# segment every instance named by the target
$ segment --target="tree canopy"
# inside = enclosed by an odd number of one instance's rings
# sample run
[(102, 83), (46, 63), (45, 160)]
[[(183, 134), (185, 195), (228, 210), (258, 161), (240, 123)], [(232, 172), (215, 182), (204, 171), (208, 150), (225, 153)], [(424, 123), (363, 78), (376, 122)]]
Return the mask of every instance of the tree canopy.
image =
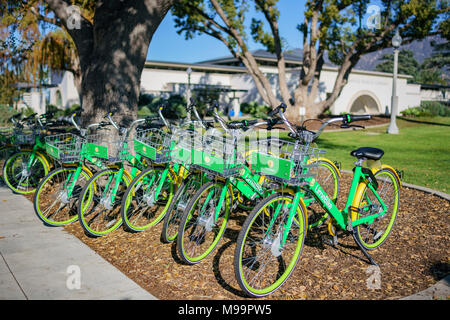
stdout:
[[(366, 23), (364, 17), (371, 2), (367, 0), (352, 1), (348, 0), (307, 0), (305, 8), (299, 3), (298, 10), (304, 12), (304, 18), (298, 25), (303, 53), (302, 65), (296, 83), (293, 87), (288, 84), (292, 74), (285, 66), (283, 39), (279, 29), (279, 19), (283, 19), (277, 7), (278, 0), (180, 0), (172, 9), (178, 32), (189, 39), (199, 34), (206, 34), (221, 41), (235, 58), (239, 59), (251, 75), (262, 98), (266, 103), (274, 107), (282, 101), (293, 108), (288, 108), (292, 120), (297, 121), (299, 106), (306, 106), (308, 117), (314, 117), (331, 107), (346, 84), (353, 68), (363, 54), (390, 47), (392, 38), (398, 28), (403, 38), (403, 43), (408, 43), (439, 31), (439, 22), (443, 15), (448, 13), (447, 1), (415, 0), (404, 1), (396, 0), (379, 0), (379, 12), (377, 24), (373, 26)], [(260, 69), (249, 47), (249, 33), (253, 40), (277, 56), (278, 79), (277, 84), (280, 93), (276, 93), (268, 78)], [(321, 72), (325, 62), (324, 57), (326, 52), (333, 63), (339, 66), (336, 79), (332, 89), (324, 100), (318, 99)], [(248, 9), (252, 5), (256, 11), (262, 13), (263, 19), (248, 16)], [(245, 27), (250, 24), (250, 31)]]
[(4, 41), (0, 42), (1, 57), (4, 67), (16, 75), (22, 74), (27, 80), (36, 81), (42, 78), (42, 73), (52, 69), (72, 71), (78, 80), (78, 87), (84, 112), (84, 121), (88, 122), (95, 119), (108, 110), (117, 109), (123, 118), (132, 119), (136, 117), (141, 75), (147, 54), (149, 44), (155, 31), (171, 6), (174, 0), (149, 0), (133, 1), (111, 0), (8, 0), (0, 5), (2, 16), (0, 28)]

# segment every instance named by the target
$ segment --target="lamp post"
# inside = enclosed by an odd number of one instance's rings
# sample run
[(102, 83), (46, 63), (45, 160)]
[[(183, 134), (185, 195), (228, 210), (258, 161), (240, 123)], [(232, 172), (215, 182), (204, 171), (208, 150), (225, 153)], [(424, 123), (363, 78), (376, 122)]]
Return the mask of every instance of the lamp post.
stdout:
[(394, 60), (393, 83), (392, 91), (391, 110), (391, 114), (390, 123), (386, 133), (393, 134), (398, 134), (399, 130), (396, 123), (396, 118), (398, 110), (397, 82), (398, 66), (398, 59), (399, 49), (401, 45), (402, 39), (397, 28), (394, 36), (392, 40), (392, 44), (394, 48)]
[(188, 80), (187, 95), (187, 101), (188, 105), (191, 97), (191, 90), (190, 86), (191, 78), (192, 68), (190, 67), (188, 67), (186, 71), (188, 76)]

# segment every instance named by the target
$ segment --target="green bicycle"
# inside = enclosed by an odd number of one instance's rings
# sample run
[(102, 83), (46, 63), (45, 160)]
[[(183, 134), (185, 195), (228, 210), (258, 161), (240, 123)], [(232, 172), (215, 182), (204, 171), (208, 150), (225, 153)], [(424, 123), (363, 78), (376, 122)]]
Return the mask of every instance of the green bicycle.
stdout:
[[(303, 199), (312, 195), (330, 216), (329, 231), (336, 238), (336, 228), (351, 232), (355, 241), (370, 263), (376, 264), (367, 251), (377, 248), (386, 240), (392, 229), (397, 215), (399, 202), (400, 179), (396, 171), (387, 165), (381, 165), (380, 160), (384, 152), (376, 148), (361, 148), (351, 152), (357, 159), (350, 191), (344, 208), (340, 211), (311, 173), (310, 159), (319, 157), (325, 151), (309, 146), (321, 133), (328, 124), (336, 122), (343, 122), (342, 128), (349, 128), (351, 122), (371, 119), (369, 115), (357, 116), (347, 115), (327, 120), (316, 133), (299, 128), (295, 131), (284, 116), (282, 109), (278, 108), (279, 114), (288, 127), (295, 142), (289, 142), (286, 150), (279, 150), (285, 156), (274, 156), (262, 151), (255, 153), (255, 170), (275, 181), (282, 182), (284, 186), (281, 190), (265, 198), (252, 210), (239, 233), (234, 258), (234, 268), (237, 281), (244, 292), (253, 297), (260, 297), (268, 295), (282, 286), (292, 273), (301, 255), (307, 228), (307, 210)], [(371, 168), (363, 167), (365, 161), (369, 162)], [(272, 166), (267, 165), (269, 160), (276, 164)], [(287, 167), (288, 175), (284, 175)]]
[[(125, 222), (127, 227), (131, 226), (128, 220), (123, 220), (121, 214), (122, 208), (128, 208), (130, 203), (126, 202), (122, 207), (122, 200), (129, 186), (139, 177), (145, 177), (145, 182), (153, 183), (156, 177), (164, 174), (170, 179), (161, 188), (162, 197), (169, 200), (173, 192), (172, 174), (169, 170), (165, 171), (159, 166), (153, 166), (147, 159), (162, 159), (168, 155), (163, 149), (153, 154), (142, 142), (147, 139), (158, 139), (161, 130), (154, 128), (139, 130), (136, 138), (133, 142), (129, 137), (132, 129), (140, 123), (147, 122), (149, 126), (156, 118), (139, 119), (132, 122), (129, 128), (121, 128), (111, 118), (112, 112), (105, 116), (117, 131), (120, 136), (100, 134), (87, 136), (86, 150), (92, 157), (99, 158), (113, 166), (100, 171), (93, 175), (84, 187), (79, 197), (78, 212), (79, 220), (86, 234), (95, 237), (103, 236), (115, 230)], [(132, 142), (137, 155), (132, 155), (129, 148)], [(124, 164), (128, 164), (132, 167), (129, 173)], [(152, 205), (159, 206), (155, 201)], [(150, 207), (150, 202), (146, 203)]]
[(184, 176), (180, 177), (180, 181), (170, 203), (164, 218), (161, 235), (161, 241), (165, 243), (172, 243), (177, 237), (180, 220), (185, 209), (192, 195), (196, 193), (202, 185), (209, 180), (205, 173), (190, 166), (192, 162), (191, 155), (191, 144), (193, 135), (197, 132), (203, 133), (214, 126), (211, 121), (206, 121), (200, 117), (195, 106), (195, 100), (191, 98), (191, 102), (187, 109), (188, 114), (193, 114), (197, 120), (189, 122), (174, 130), (175, 144), (171, 156), (171, 161), (174, 167), (179, 166), (183, 169)]
[[(139, 155), (132, 156), (129, 151), (129, 134), (132, 128), (138, 124), (145, 121), (145, 119), (136, 120), (131, 123), (130, 128), (122, 128), (117, 125), (112, 118), (113, 111), (104, 116), (114, 128), (117, 134), (112, 133), (108, 134), (103, 132), (87, 135), (84, 151), (89, 157), (102, 161), (104, 165), (108, 164), (107, 168), (100, 170), (91, 177), (81, 190), (77, 205), (78, 219), (83, 229), (88, 236), (97, 237), (103, 236), (113, 231), (122, 225), (122, 220), (120, 217), (120, 205), (123, 194), (134, 176), (146, 166)], [(125, 162), (131, 163), (131, 172), (129, 173), (125, 167)]]
[[(222, 138), (220, 134), (215, 137), (201, 137), (202, 141), (198, 145), (203, 142), (203, 148), (193, 152), (198, 164), (194, 162), (195, 166), (211, 175), (211, 181), (203, 185), (201, 189), (193, 196), (185, 208), (178, 232), (182, 236), (178, 237), (177, 247), (182, 260), (190, 264), (198, 263), (212, 252), (219, 242), (226, 228), (230, 212), (238, 206), (247, 211), (253, 209), (257, 202), (278, 188), (280, 186), (269, 181), (262, 175), (253, 172), (251, 168), (252, 155), (255, 150), (250, 144), (246, 144), (237, 154), (237, 142), (245, 132), (252, 132), (253, 128), (260, 126), (267, 126), (267, 132), (273, 129), (277, 124), (282, 123), (282, 119), (268, 119), (261, 121), (256, 120), (248, 121), (237, 121), (226, 123), (217, 113), (215, 108), (214, 117), (226, 132), (234, 138), (234, 143)], [(329, 186), (327, 192), (333, 200), (337, 199), (339, 171), (330, 160), (322, 158), (314, 160), (321, 175), (319, 179)], [(218, 151), (223, 153), (222, 158), (215, 157), (208, 151), (209, 145), (213, 145), (217, 142), (222, 150), (212, 150), (213, 154)], [(308, 204), (312, 205), (316, 199), (308, 199)], [(228, 149), (229, 154), (224, 153), (224, 149)], [(274, 113), (270, 113), (268, 117), (273, 117)], [(316, 225), (322, 222), (319, 220)]]
[(253, 173), (245, 163), (243, 150), (238, 151), (237, 144), (244, 132), (249, 131), (256, 127), (265, 125), (269, 129), (276, 125), (278, 121), (267, 120), (237, 121), (226, 123), (218, 114), (214, 108), (214, 116), (228, 136), (223, 136), (221, 132), (211, 132), (205, 135), (195, 135), (192, 144), (192, 166), (207, 173), (209, 177), (209, 182), (205, 183), (191, 198), (184, 211), (179, 226), (177, 241), (177, 249), (182, 260), (189, 264), (196, 264), (208, 256), (218, 244), (226, 228), (231, 210), (236, 208), (238, 204), (234, 189), (239, 193), (239, 197), (254, 201), (265, 196), (270, 189), (270, 185), (266, 185), (260, 175)]
[(77, 209), (78, 201), (82, 188), (86, 185), (87, 181), (99, 170), (104, 170), (109, 168), (98, 159), (85, 152), (85, 136), (89, 132), (101, 130), (111, 125), (109, 122), (103, 122), (91, 124), (85, 129), (81, 129), (77, 124), (74, 118), (80, 115), (82, 110), (80, 109), (73, 113), (70, 120), (75, 128), (75, 133), (69, 132), (45, 137), (46, 147), (47, 154), (53, 158), (55, 162), (60, 164), (41, 180), (35, 192), (33, 201), (35, 212), (38, 217), (45, 225), (52, 226), (62, 226), (73, 222), (78, 219), (78, 213)]
[(25, 129), (22, 124), (18, 123), (11, 139), (12, 144), (17, 152), (13, 152), (5, 162), (3, 168), (3, 179), (7, 186), (14, 192), (20, 194), (31, 194), (35, 191), (41, 179), (46, 176), (52, 167), (52, 161), (45, 153), (45, 143), (44, 139), (46, 131), (60, 132), (66, 130), (54, 128), (65, 124), (58, 121), (54, 122), (48, 121), (54, 114), (50, 112), (37, 117), (35, 113), (20, 121), (27, 125), (29, 129)]

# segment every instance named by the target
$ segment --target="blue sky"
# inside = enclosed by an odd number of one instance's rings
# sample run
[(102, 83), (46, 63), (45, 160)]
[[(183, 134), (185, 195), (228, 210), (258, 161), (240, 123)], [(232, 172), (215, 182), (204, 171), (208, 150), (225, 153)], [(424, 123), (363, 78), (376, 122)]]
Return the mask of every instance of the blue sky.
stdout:
[[(185, 41), (183, 36), (176, 33), (173, 16), (169, 12), (155, 33), (149, 48), (147, 59), (151, 60), (192, 63), (230, 55), (230, 53), (224, 44), (218, 40), (206, 35), (197, 36), (193, 39)], [(280, 0), (277, 5), (280, 12), (279, 26), (281, 35), (286, 41), (288, 45), (287, 49), (302, 48), (301, 40), (302, 41), (301, 35), (296, 28), (303, 20), (304, 7), (306, 0)], [(255, 12), (252, 7), (248, 14), (247, 23), (250, 23), (251, 17), (255, 16)], [(262, 49), (262, 46), (250, 42), (250, 50)], [(373, 0), (372, 4), (379, 4), (379, 0)], [(260, 17), (264, 22), (264, 19), (260, 13)], [(370, 15), (367, 13), (365, 19)]]
[[(173, 17), (169, 12), (155, 33), (149, 48), (147, 59), (153, 60), (191, 63), (230, 55), (229, 51), (223, 43), (216, 39), (206, 35), (197, 36), (193, 39), (186, 41), (183, 36), (176, 33)], [(290, 49), (301, 47), (301, 37), (296, 27), (303, 20), (303, 11), (305, 0), (280, 0), (278, 6), (280, 13), (280, 17), (279, 26), (282, 37), (286, 39)], [(251, 7), (247, 21), (249, 23), (255, 13)], [(251, 50), (263, 48), (253, 43), (249, 46)]]

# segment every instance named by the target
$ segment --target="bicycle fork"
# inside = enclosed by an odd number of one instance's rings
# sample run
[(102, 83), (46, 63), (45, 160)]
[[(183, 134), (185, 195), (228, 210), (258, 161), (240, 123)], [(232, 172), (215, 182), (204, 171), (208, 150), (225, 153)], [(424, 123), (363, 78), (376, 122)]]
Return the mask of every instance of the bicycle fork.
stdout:
[[(270, 247), (271, 252), (273, 256), (277, 257), (281, 255), (284, 247), (288, 238), (289, 233), (299, 204), (302, 196), (301, 192), (296, 192), (291, 204), (285, 203), (280, 203), (278, 204), (272, 217), (263, 240), (263, 246)], [(283, 225), (282, 228), (275, 238), (270, 238), (270, 233), (280, 213), (284, 216), (288, 215), (286, 221)]]
[(70, 199), (75, 188), (76, 183), (77, 183), (82, 170), (82, 166), (80, 164), (75, 171), (76, 172), (70, 172), (66, 180), (66, 182), (63, 188), (61, 196), (61, 202), (65, 203), (65, 204), (69, 203)]

